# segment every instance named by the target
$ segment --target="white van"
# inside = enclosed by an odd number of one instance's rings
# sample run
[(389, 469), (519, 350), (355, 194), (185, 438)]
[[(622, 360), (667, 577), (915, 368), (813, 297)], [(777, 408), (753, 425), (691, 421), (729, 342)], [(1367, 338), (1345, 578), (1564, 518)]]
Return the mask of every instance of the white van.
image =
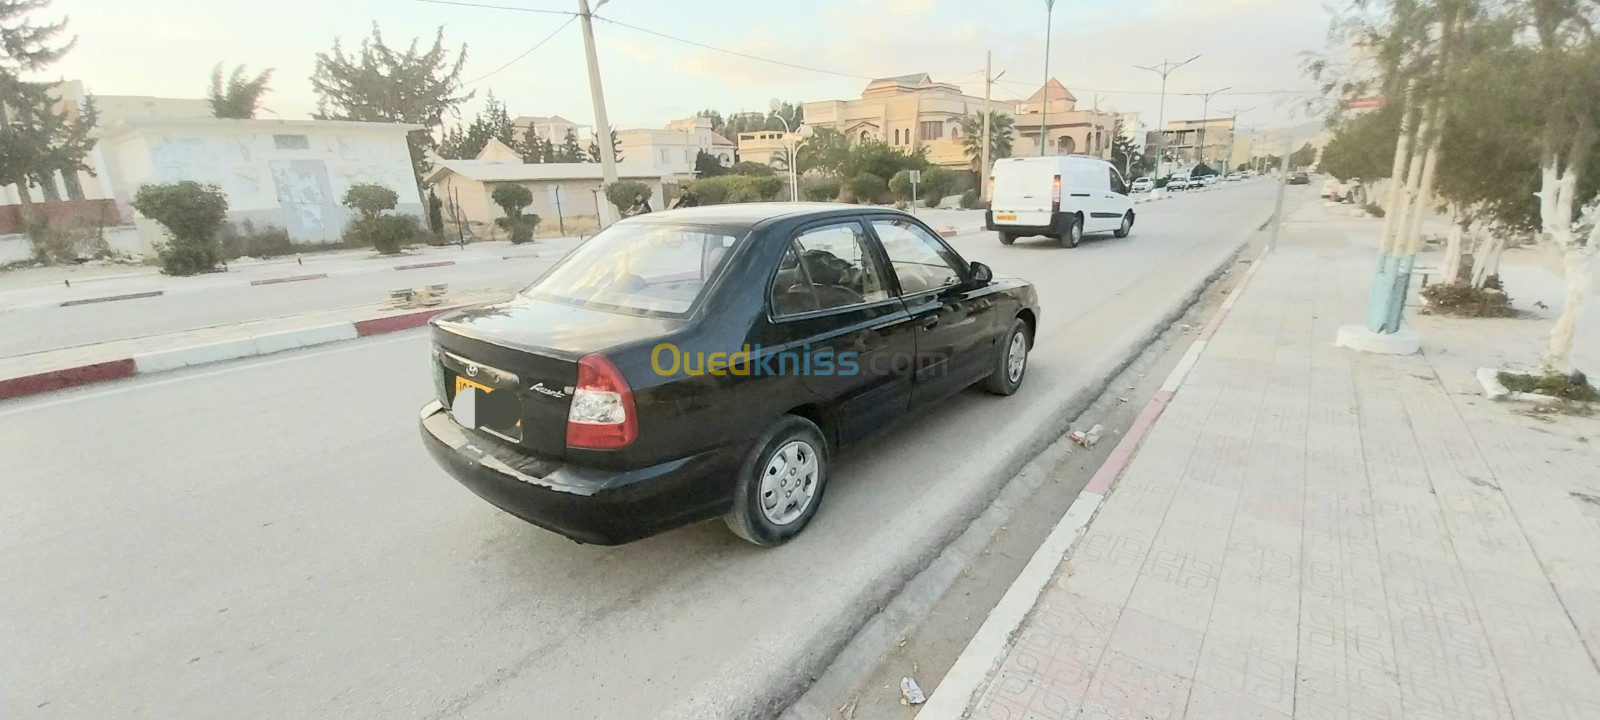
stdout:
[(990, 209), (986, 214), (986, 228), (997, 231), (1002, 244), (1010, 245), (1020, 236), (1040, 235), (1055, 238), (1065, 247), (1077, 247), (1085, 233), (1112, 232), (1119, 238), (1128, 237), (1135, 219), (1128, 187), (1117, 170), (1108, 162), (1089, 156), (1071, 155), (1009, 158), (996, 161), (992, 176)]

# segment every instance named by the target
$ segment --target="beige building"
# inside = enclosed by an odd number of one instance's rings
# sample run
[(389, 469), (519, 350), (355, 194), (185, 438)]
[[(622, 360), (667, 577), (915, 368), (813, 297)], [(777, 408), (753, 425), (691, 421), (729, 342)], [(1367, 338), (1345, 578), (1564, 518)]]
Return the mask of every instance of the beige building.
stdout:
[(715, 157), (723, 167), (734, 165), (736, 148), (734, 142), (713, 131), (711, 119), (697, 116), (673, 121), (663, 129), (633, 129), (617, 131), (618, 143), (625, 161), (634, 164), (649, 164), (667, 175), (692, 176), (698, 154), (703, 151)]
[(1044, 87), (1016, 106), (1013, 131), (1016, 137), (1013, 147), (1013, 156), (1040, 155), (1039, 146), (1042, 128), (1046, 143), (1045, 154), (1054, 155), (1084, 154), (1106, 159), (1110, 158), (1118, 116), (1114, 110), (1077, 109), (1078, 100), (1057, 78), (1051, 78)]
[(797, 144), (803, 141), (798, 135), (780, 131), (755, 131), (738, 134), (738, 156), (741, 162), (754, 162), (780, 167), (787, 167), (784, 160), (788, 155), (792, 142)]
[(559, 146), (563, 141), (568, 131), (572, 131), (578, 140), (586, 146), (594, 136), (592, 127), (575, 123), (560, 116), (520, 116), (512, 121), (516, 139), (520, 140), (530, 131), (535, 136)]
[[(973, 165), (962, 139), (961, 121), (966, 116), (981, 112), (984, 99), (965, 95), (957, 85), (933, 82), (927, 73), (872, 80), (858, 99), (811, 102), (803, 104), (804, 122), (814, 128), (832, 128), (844, 134), (853, 144), (870, 139), (882, 141), (903, 151), (912, 152), (925, 148), (931, 164), (952, 168), (967, 169)], [(1002, 112), (1010, 112), (1008, 103), (997, 101), (990, 106)]]
[(1202, 162), (1220, 171), (1223, 165), (1232, 164), (1237, 148), (1234, 119), (1226, 117), (1195, 120), (1170, 120), (1163, 132), (1163, 143), (1166, 159), (1180, 167), (1190, 167)]
[[(532, 191), (533, 201), (525, 212), (540, 215), (539, 234), (591, 232), (599, 226), (598, 203), (605, 202), (601, 164), (595, 163), (524, 163), (516, 152), (493, 139), (482, 152), (473, 160), (434, 160), (434, 168), (424, 179), (445, 204), (444, 216), (448, 226), (460, 221), (465, 223), (470, 234), (481, 239), (500, 238), (505, 234), (493, 224), (505, 214), (492, 200), (493, 189), (500, 184), (519, 184)], [(650, 205), (657, 211), (665, 207), (662, 171), (648, 164), (631, 162), (617, 164), (618, 179), (642, 182), (650, 189)]]

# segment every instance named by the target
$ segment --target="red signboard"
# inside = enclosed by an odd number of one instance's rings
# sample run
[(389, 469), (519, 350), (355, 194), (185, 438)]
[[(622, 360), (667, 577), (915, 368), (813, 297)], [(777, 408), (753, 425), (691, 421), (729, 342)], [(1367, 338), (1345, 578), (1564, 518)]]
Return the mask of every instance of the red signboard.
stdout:
[(1381, 108), (1385, 102), (1383, 96), (1368, 96), (1370, 97), (1353, 98), (1344, 102), (1344, 106), (1348, 109), (1355, 110), (1373, 110)]

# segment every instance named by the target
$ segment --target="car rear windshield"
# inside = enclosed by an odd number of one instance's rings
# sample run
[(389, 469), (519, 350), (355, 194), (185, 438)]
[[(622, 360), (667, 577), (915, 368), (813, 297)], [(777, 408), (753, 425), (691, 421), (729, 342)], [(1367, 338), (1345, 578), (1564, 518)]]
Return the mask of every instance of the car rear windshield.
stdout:
[(584, 243), (523, 293), (531, 297), (609, 311), (655, 316), (682, 317), (690, 314), (731, 254), (748, 234), (748, 229), (657, 223), (622, 223), (609, 228)]

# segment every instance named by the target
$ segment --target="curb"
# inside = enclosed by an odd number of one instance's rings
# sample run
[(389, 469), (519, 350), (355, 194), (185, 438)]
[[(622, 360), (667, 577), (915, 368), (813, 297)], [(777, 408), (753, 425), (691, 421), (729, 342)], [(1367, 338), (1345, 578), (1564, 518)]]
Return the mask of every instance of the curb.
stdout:
[(422, 327), (435, 316), (467, 305), (454, 305), (356, 321), (340, 322), (182, 348), (145, 353), (126, 358), (48, 371), (14, 378), (0, 379), (0, 400), (8, 399), (131, 377), (135, 375), (159, 372), (269, 354)]
[(165, 291), (150, 291), (143, 292), (67, 301), (58, 303), (57, 306), (62, 307), (68, 307), (88, 304), (162, 296)]
[(1270, 251), (1264, 249), (1250, 265), (1239, 285), (1233, 289), (1159, 389), (1083, 489), (966, 646), (917, 716), (922, 720), (957, 720), (964, 716), (1002, 662), (1019, 628), (1026, 620), (1061, 563), (1086, 530), (1103, 501), (1134, 456), (1143, 441), (1196, 364), (1209, 341)]

